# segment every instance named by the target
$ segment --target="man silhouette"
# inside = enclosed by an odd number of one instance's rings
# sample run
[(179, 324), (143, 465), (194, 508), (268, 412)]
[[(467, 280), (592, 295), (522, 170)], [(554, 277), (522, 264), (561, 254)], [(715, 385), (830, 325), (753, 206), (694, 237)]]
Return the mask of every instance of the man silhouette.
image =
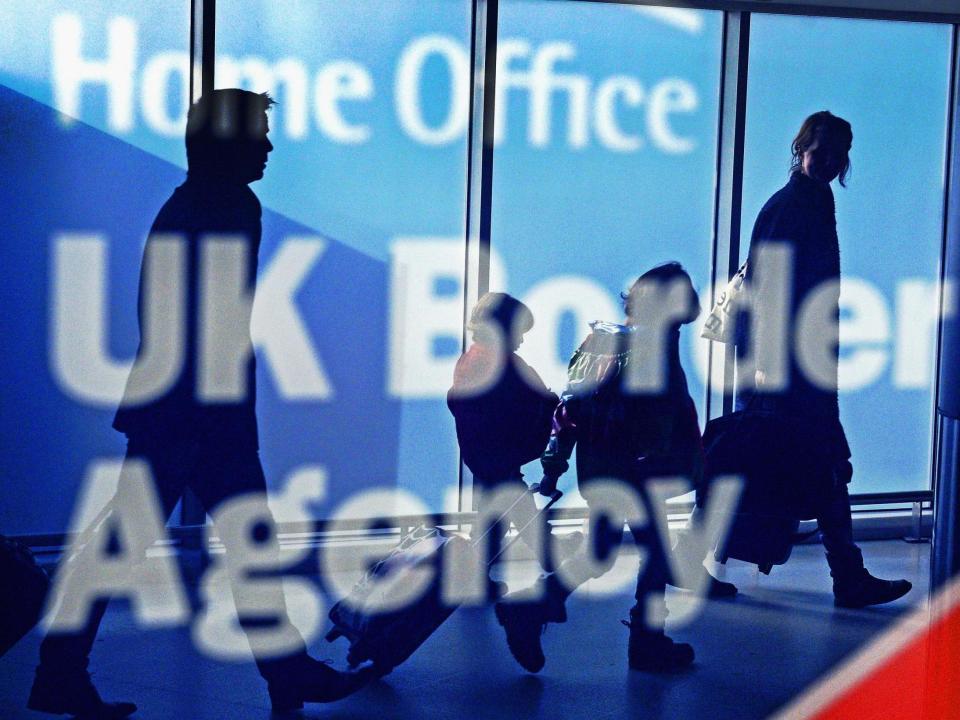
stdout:
[[(255, 367), (249, 325), (261, 232), (261, 205), (248, 184), (262, 178), (271, 149), (267, 112), (273, 102), (268, 95), (236, 89), (216, 90), (189, 108), (186, 137), (188, 177), (164, 204), (151, 228), (141, 272), (138, 311), (141, 333), (140, 349), (113, 427), (128, 436), (127, 461), (148, 463), (165, 518), (189, 486), (210, 514), (226, 500), (251, 492), (266, 497), (266, 483), (259, 457), (255, 402)], [(41, 645), (40, 660), (28, 705), (33, 710), (80, 716), (86, 720), (124, 718), (137, 710), (132, 702), (104, 703), (87, 673), (89, 653), (106, 608), (106, 597), (93, 603), (85, 626), (78, 632), (50, 632)], [(274, 710), (298, 709), (305, 702), (326, 702), (341, 698), (361, 687), (372, 675), (368, 667), (354, 673), (341, 673), (308, 656), (302, 638), (287, 620), (282, 596), (270, 598), (279, 622), (293, 640), (286, 656), (255, 657), (261, 675), (266, 679)], [(153, 341), (146, 330), (150, 312), (156, 312), (165, 294), (181, 293), (185, 300), (182, 365), (172, 382), (157, 383), (149, 363), (139, 362)], [(185, 242), (181, 272), (157, 273), (156, 243)], [(203, 295), (215, 287), (232, 287), (234, 295), (218, 293), (216, 303)], [(239, 606), (245, 590), (234, 584), (234, 595)], [(69, 574), (77, 558), (59, 572)], [(123, 471), (118, 496), (125, 492)]]

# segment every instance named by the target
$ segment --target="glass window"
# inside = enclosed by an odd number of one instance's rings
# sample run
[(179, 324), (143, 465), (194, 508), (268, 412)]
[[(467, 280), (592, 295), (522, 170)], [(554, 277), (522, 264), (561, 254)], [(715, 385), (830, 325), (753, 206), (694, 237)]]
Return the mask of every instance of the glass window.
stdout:
[[(136, 287), (143, 242), (157, 210), (182, 178), (185, 165), (183, 130), (188, 98), (189, 4), (186, 0), (166, 2), (71, 0), (59, 3), (8, 0), (0, 5), (0, 198), (7, 234), (0, 246), (0, 264), (7, 275), (0, 289), (0, 300), (7, 309), (3, 322), (5, 351), (0, 359), (0, 435), (3, 439), (3, 499), (0, 503), (0, 525), (7, 534), (65, 531), (82, 481), (100, 461), (122, 458), (125, 438), (110, 427), (136, 345)], [(79, 322), (60, 322), (61, 312)]]
[[(531, 306), (536, 323), (518, 351), (557, 393), (564, 387), (568, 360), (595, 320), (621, 322), (623, 315), (619, 294), (642, 272), (665, 261), (679, 260), (690, 273), (705, 305), (708, 301), (717, 131), (722, 13), (597, 3), (506, 0), (499, 9), (496, 142), (492, 207), (492, 286), (512, 293)], [(697, 353), (707, 349), (693, 325), (683, 331), (681, 358), (702, 417), (705, 377)], [(578, 503), (573, 468), (561, 482), (571, 504)], [(539, 479), (541, 470), (537, 461), (523, 468), (529, 480)]]
[(855, 470), (852, 493), (929, 489), (932, 391), (936, 330), (936, 296), (944, 190), (944, 157), (950, 40), (950, 26), (761, 14), (752, 17), (744, 174), (742, 257), (746, 255), (753, 223), (765, 200), (787, 182), (792, 141), (805, 117), (824, 108), (850, 121), (853, 130), (852, 173), (845, 189), (833, 182), (842, 267), (840, 414), (851, 445)]
[(296, 281), (295, 304), (301, 326), (284, 329), (299, 336), (299, 345), (259, 363), (258, 404), (262, 454), (270, 485), (276, 490), (301, 469), (319, 466), (327, 477), (327, 500), (312, 507), (320, 518), (362, 490), (397, 486), (415, 494), (431, 512), (441, 512), (447, 492), (457, 488), (459, 458), (453, 420), (445, 404), (462, 341), (465, 247), (467, 141), (470, 93), (470, 4), (459, 0), (372, 0), (346, 4), (335, 1), (222, 0), (218, 1), (216, 86), (269, 91), (278, 102), (271, 112), (272, 152), (264, 180), (253, 186), (264, 207), (263, 273), (305, 238), (322, 239), (322, 250), (283, 267)]

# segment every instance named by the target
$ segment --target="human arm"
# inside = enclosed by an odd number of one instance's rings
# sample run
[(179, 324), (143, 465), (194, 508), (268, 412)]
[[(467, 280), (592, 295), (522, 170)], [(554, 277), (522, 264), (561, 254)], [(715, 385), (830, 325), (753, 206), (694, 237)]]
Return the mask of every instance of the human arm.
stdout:
[(540, 484), (540, 494), (547, 496), (552, 495), (556, 489), (558, 478), (566, 472), (569, 467), (569, 459), (576, 443), (577, 435), (577, 426), (574, 420), (573, 404), (576, 400), (566, 396), (560, 400), (553, 415), (551, 435), (546, 449), (541, 456), (541, 463), (543, 470), (543, 477)]

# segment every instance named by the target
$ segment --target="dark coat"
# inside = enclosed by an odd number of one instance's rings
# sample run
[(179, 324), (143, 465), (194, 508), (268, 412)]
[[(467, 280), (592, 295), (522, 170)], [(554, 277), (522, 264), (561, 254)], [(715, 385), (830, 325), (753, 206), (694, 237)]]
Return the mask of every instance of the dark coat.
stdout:
[[(813, 382), (799, 365), (794, 341), (800, 306), (817, 288), (831, 287), (830, 334), (835, 333), (839, 322), (840, 253), (836, 227), (834, 198), (830, 187), (795, 171), (787, 184), (770, 198), (761, 210), (753, 229), (748, 260), (747, 282), (758, 303), (773, 290), (771, 278), (756, 270), (756, 252), (767, 243), (782, 243), (791, 249), (793, 267), (787, 316), (786, 335), (790, 347), (788, 385), (780, 391), (758, 390), (755, 384), (755, 370), (763, 370), (768, 361), (772, 332), (764, 322), (760, 323), (755, 337), (750, 338), (747, 323), (739, 323), (737, 338), (738, 380), (738, 409), (761, 408), (787, 424), (799, 447), (826, 457), (832, 463), (850, 458), (850, 452), (839, 416), (836, 364), (839, 354), (838, 346), (833, 346), (829, 377)], [(756, 364), (749, 363), (749, 347), (754, 347)]]
[(537, 373), (515, 353), (508, 354), (496, 378), (491, 377), (500, 359), (498, 349), (482, 343), (474, 343), (459, 359), (455, 369), (453, 385), (447, 395), (448, 406), (455, 419), (457, 437), (463, 459), (480, 484), (487, 484), (518, 475), (522, 465), (539, 457), (549, 440), (552, 415), (558, 401), (557, 396), (548, 390)]
[[(546, 476), (557, 477), (567, 470), (569, 459), (576, 444), (578, 481), (580, 487), (596, 478), (616, 478), (636, 484), (647, 477), (684, 476), (699, 484), (703, 461), (703, 452), (695, 404), (689, 394), (686, 378), (679, 357), (679, 328), (670, 329), (666, 358), (649, 358), (640, 328), (599, 322), (592, 325), (592, 331), (571, 358), (568, 374), (568, 383), (555, 414), (550, 443), (541, 460)], [(626, 381), (631, 363), (666, 362), (666, 383), (660, 392), (633, 392)]]
[[(164, 235), (177, 235), (187, 242), (187, 252), (185, 273), (186, 293), (185, 321), (186, 327), (184, 364), (172, 385), (156, 398), (140, 406), (123, 402), (116, 414), (113, 427), (131, 437), (146, 438), (161, 442), (239, 443), (247, 447), (259, 447), (255, 411), (255, 358), (251, 351), (246, 369), (246, 395), (238, 401), (224, 402), (201, 401), (197, 394), (197, 378), (199, 338), (201, 255), (202, 240), (208, 236), (227, 236), (248, 243), (246, 278), (251, 296), (255, 284), (261, 235), (261, 204), (248, 185), (189, 175), (162, 207), (150, 230), (149, 244)], [(144, 337), (145, 285), (147, 274), (145, 253), (140, 279), (138, 314), (141, 336), (138, 356), (150, 341)], [(249, 314), (245, 312), (239, 321), (243, 327), (230, 329), (249, 338)], [(132, 372), (126, 387), (128, 394), (140, 380)], [(171, 278), (165, 285), (175, 289), (175, 280)]]

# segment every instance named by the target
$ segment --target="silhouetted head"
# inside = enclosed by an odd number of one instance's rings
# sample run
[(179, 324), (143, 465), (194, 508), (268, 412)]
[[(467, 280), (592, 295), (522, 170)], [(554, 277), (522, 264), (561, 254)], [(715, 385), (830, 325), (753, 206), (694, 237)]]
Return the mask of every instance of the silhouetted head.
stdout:
[[(669, 262), (655, 267), (641, 275), (631, 286), (627, 293), (621, 293), (628, 325), (636, 325), (656, 321), (660, 318), (669, 317), (673, 326), (691, 323), (699, 317), (701, 311), (699, 298), (689, 275), (679, 262)], [(675, 307), (666, 307), (668, 303)]]
[(534, 326), (534, 317), (528, 306), (506, 293), (491, 292), (482, 296), (473, 310), (466, 328), (471, 331), (474, 342), (485, 344), (497, 344), (503, 339), (511, 352), (516, 350), (522, 342), (523, 335)]
[(819, 182), (828, 183), (839, 176), (840, 185), (844, 186), (850, 170), (849, 152), (851, 148), (853, 139), (852, 128), (849, 122), (824, 110), (813, 114), (806, 118), (792, 144), (792, 156), (791, 173), (799, 172)]
[(187, 116), (186, 145), (189, 170), (247, 184), (262, 178), (269, 153), (274, 147), (267, 137), (269, 130), (267, 111), (275, 103), (267, 93), (259, 93), (238, 89), (219, 89), (201, 98), (191, 106)]

